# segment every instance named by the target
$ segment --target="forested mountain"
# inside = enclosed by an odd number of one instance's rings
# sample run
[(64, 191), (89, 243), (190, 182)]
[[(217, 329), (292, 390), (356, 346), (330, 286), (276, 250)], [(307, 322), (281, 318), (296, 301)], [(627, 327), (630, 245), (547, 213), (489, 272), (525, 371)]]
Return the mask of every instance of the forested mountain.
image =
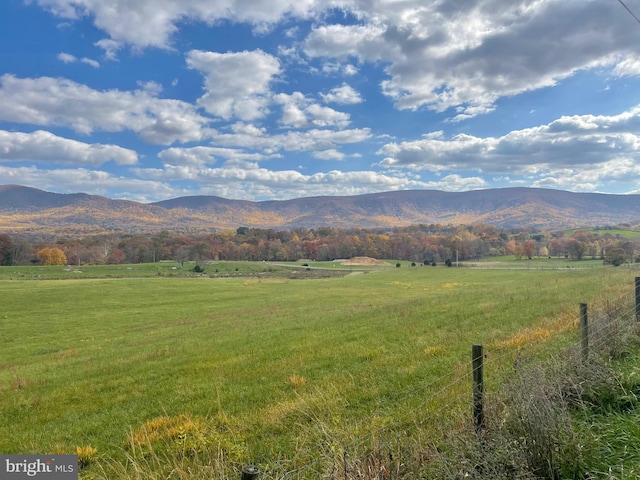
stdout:
[(194, 233), (211, 231), (234, 230), (240, 226), (283, 229), (330, 227), (386, 228), (419, 224), (488, 224), (503, 228), (531, 227), (541, 230), (640, 222), (640, 195), (610, 195), (527, 188), (492, 189), (463, 192), (447, 192), (426, 190), (397, 191), (353, 196), (331, 197), (311, 197), (280, 201), (255, 202), (208, 196), (182, 197), (149, 204), (85, 194), (59, 194), (16, 185), (0, 185), (0, 232), (34, 235), (82, 235), (115, 232), (155, 232), (163, 230)]

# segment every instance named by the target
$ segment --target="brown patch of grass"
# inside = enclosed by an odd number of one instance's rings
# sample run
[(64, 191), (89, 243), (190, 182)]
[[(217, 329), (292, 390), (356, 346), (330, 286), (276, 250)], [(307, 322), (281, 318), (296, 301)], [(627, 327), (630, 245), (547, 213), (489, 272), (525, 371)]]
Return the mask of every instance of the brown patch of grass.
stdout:
[(289, 380), (291, 385), (295, 388), (299, 388), (305, 385), (306, 381), (305, 377), (297, 374), (294, 374), (290, 376)]
[(181, 435), (191, 432), (196, 432), (204, 430), (204, 424), (199, 420), (194, 420), (189, 415), (183, 414), (176, 416), (163, 416), (157, 417), (148, 421), (139, 428), (130, 432), (128, 440), (128, 444), (144, 445), (151, 446), (152, 444), (177, 438)]
[(27, 380), (21, 377), (17, 376), (16, 377), (15, 379), (11, 381), (11, 389), (16, 390), (20, 390), (26, 388), (27, 384)]

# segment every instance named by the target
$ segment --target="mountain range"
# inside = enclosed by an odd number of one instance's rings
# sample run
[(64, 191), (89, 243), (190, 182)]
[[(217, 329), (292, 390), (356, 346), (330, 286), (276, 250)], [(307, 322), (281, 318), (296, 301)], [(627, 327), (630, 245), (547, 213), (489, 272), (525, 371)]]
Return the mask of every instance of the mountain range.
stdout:
[(164, 230), (187, 233), (197, 233), (236, 229), (240, 226), (277, 229), (314, 228), (325, 226), (335, 227), (377, 229), (419, 224), (489, 224), (503, 228), (533, 227), (539, 230), (551, 230), (582, 227), (640, 223), (640, 195), (619, 195), (571, 192), (547, 189), (521, 188), (492, 189), (463, 192), (447, 192), (431, 190), (396, 191), (352, 196), (309, 197), (279, 201), (260, 201), (232, 200), (214, 196), (188, 196), (152, 203), (142, 203), (82, 193), (60, 194), (18, 185), (0, 185), (0, 232), (30, 236), (79, 236), (110, 233), (149, 233)]

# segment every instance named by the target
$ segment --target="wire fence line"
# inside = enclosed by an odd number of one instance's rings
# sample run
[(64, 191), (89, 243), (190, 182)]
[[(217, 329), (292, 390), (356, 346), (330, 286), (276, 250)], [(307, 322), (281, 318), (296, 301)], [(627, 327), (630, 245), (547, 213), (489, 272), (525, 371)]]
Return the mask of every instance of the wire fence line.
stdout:
[[(470, 356), (448, 373), (418, 385), (410, 391), (393, 400), (391, 405), (401, 413), (382, 425), (367, 429), (365, 433), (345, 442), (340, 442), (330, 428), (324, 428), (326, 454), (315, 460), (290, 468), (271, 467), (262, 472), (254, 471), (248, 476), (243, 472), (243, 480), (268, 478), (288, 480), (314, 478), (393, 478), (392, 471), (400, 466), (402, 459), (394, 457), (393, 444), (401, 441), (423, 440), (417, 431), (424, 429), (432, 434), (431, 445), (424, 445), (424, 452), (427, 457), (431, 448), (437, 449), (438, 435), (447, 436), (472, 431), (474, 427), (473, 400), (473, 368)], [(581, 350), (579, 303), (576, 305), (576, 314), (570, 325), (573, 334), (563, 336), (569, 338), (556, 344), (557, 334), (542, 339), (532, 335), (530, 339), (507, 346), (488, 345), (483, 356), (483, 367), (491, 380), (484, 398), (495, 402), (502, 395), (501, 386), (505, 379), (516, 376), (525, 367), (538, 364), (542, 361), (551, 362), (563, 360), (569, 350)], [(636, 277), (636, 297), (632, 292), (615, 299), (606, 299), (598, 305), (589, 305), (589, 354), (594, 357), (611, 355), (617, 349), (623, 348), (626, 332), (637, 331), (640, 308), (640, 277)], [(384, 469), (390, 476), (358, 476), (357, 469)], [(411, 405), (404, 410), (400, 405)]]

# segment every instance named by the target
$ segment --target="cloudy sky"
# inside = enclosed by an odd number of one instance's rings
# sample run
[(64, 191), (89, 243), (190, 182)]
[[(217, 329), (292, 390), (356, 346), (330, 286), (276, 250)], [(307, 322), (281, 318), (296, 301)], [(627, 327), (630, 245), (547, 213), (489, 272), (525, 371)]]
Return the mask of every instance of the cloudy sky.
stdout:
[(518, 186), (610, 193), (640, 193), (640, 20), (640, 0), (119, 0), (1, 0), (0, 5), (0, 184), (20, 184), (62, 193), (83, 192), (146, 202), (187, 195), (210, 195), (249, 200), (285, 199), (321, 195), (350, 195), (394, 190), (433, 189), (452, 191)]

